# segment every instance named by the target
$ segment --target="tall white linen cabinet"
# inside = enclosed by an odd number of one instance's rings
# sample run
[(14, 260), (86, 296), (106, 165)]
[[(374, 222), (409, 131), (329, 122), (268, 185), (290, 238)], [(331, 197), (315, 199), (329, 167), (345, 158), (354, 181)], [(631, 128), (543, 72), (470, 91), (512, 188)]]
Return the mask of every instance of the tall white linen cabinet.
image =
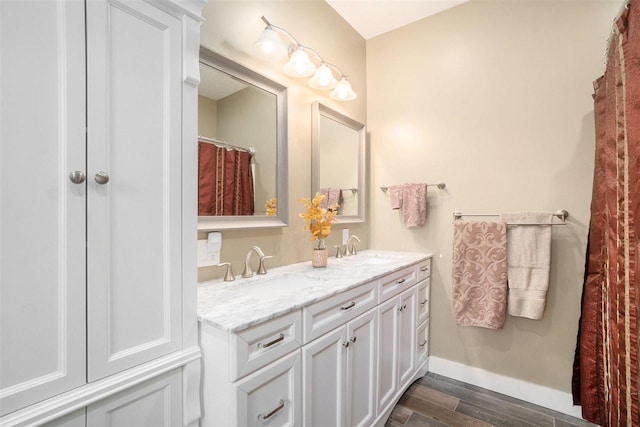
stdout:
[(196, 426), (199, 419), (200, 352), (197, 340), (196, 294), (197, 144), (197, 102), (199, 33), (204, 0), (0, 0), (0, 425), (95, 426)]

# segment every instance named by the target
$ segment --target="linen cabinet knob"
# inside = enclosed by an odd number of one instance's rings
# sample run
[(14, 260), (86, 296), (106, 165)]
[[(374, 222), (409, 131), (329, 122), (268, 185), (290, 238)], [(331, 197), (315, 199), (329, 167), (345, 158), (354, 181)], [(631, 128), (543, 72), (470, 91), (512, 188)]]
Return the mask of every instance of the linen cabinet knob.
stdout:
[(69, 179), (72, 183), (77, 184), (83, 183), (84, 182), (86, 177), (84, 173), (82, 171), (74, 170), (69, 175)]
[(95, 180), (98, 184), (103, 185), (109, 182), (110, 177), (109, 176), (106, 172), (101, 171), (95, 174)]

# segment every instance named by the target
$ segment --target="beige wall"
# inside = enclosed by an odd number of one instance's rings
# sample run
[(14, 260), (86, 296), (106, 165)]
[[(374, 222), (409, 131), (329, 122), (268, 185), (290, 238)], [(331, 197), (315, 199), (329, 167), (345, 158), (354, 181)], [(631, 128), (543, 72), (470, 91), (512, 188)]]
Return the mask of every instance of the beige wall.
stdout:
[[(274, 255), (274, 259), (268, 261), (268, 266), (276, 266), (309, 260), (312, 247), (308, 233), (302, 230), (302, 221), (297, 215), (302, 211), (297, 199), (311, 196), (311, 103), (319, 101), (360, 122), (366, 122), (366, 54), (365, 41), (329, 6), (320, 0), (264, 1), (226, 1), (210, 0), (202, 13), (206, 21), (202, 26), (201, 44), (214, 51), (262, 74), (288, 87), (289, 197), (289, 227), (277, 229), (225, 231), (223, 235), (221, 260), (232, 262), (234, 273), (241, 274), (246, 251), (257, 244), (268, 254)], [(263, 15), (274, 24), (290, 31), (300, 42), (317, 50), (327, 62), (335, 63), (347, 75), (358, 96), (357, 100), (341, 103), (332, 101), (326, 92), (312, 90), (306, 85), (306, 81), (289, 78), (281, 70), (282, 64), (268, 64), (251, 54), (251, 45), (260, 35), (265, 26), (259, 18)], [(199, 268), (199, 281), (222, 276), (222, 269), (215, 267)], [(368, 246), (367, 229), (366, 225), (349, 225), (350, 232), (361, 237), (363, 248)], [(328, 242), (329, 247), (340, 242), (342, 226), (337, 225)], [(199, 238), (204, 238), (205, 234), (201, 232)]]
[[(432, 355), (568, 392), (578, 323), (593, 171), (594, 139), (592, 83), (603, 71), (604, 43), (621, 1), (472, 1), (367, 42), (368, 122), (371, 143), (372, 247), (433, 252), (431, 336)], [(571, 213), (568, 227), (553, 227), (551, 285), (544, 319), (537, 321), (510, 317), (501, 331), (456, 326), (451, 308), (452, 211), (474, 213), (533, 210), (554, 211), (562, 207)], [(399, 212), (390, 210), (388, 196), (376, 189), (381, 185), (408, 182), (442, 182), (448, 184), (445, 192), (429, 188), (428, 226), (417, 230), (404, 229)]]
[(202, 96), (198, 96), (198, 136), (202, 136), (212, 138), (217, 138), (217, 102), (213, 99)]

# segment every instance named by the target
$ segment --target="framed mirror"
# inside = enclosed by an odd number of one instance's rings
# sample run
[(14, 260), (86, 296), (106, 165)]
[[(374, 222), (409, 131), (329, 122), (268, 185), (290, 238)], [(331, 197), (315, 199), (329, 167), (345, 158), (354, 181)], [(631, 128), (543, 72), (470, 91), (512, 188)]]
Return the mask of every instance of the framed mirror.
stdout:
[(312, 106), (312, 194), (319, 192), (327, 196), (327, 205), (338, 204), (338, 223), (356, 223), (365, 221), (365, 126), (358, 122), (316, 101)]
[(198, 231), (214, 230), (277, 227), (286, 226), (288, 218), (287, 123), (287, 88), (201, 46), (200, 51), (200, 80), (198, 96)]

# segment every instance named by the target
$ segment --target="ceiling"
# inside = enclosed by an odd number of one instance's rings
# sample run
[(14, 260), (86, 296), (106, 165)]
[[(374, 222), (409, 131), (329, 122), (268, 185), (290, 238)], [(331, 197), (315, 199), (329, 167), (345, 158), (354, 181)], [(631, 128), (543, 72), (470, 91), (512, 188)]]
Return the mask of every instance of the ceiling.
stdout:
[(465, 2), (469, 0), (325, 0), (334, 9), (357, 31), (366, 39), (368, 39), (419, 20)]

